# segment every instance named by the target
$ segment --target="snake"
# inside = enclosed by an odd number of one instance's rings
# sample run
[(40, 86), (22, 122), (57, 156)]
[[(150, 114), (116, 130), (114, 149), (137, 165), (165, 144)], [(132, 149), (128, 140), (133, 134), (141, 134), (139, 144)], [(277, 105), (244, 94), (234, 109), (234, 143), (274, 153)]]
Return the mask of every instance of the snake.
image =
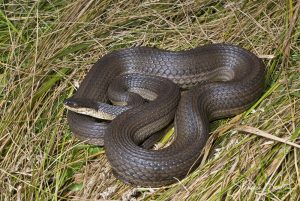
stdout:
[[(80, 139), (90, 144), (104, 146), (107, 159), (115, 177), (127, 184), (138, 186), (158, 187), (173, 184), (184, 178), (198, 167), (202, 158), (202, 152), (208, 140), (210, 130), (209, 123), (215, 120), (234, 116), (243, 112), (252, 106), (264, 92), (266, 70), (262, 60), (253, 53), (239, 46), (226, 43), (216, 43), (203, 45), (192, 49), (175, 51), (143, 46), (127, 48), (113, 51), (103, 56), (93, 65), (72, 97), (66, 100), (65, 104), (69, 110), (67, 116), (68, 123), (73, 134)], [(161, 149), (155, 149), (141, 146), (148, 141), (152, 144), (153, 139), (159, 139), (160, 131), (173, 123), (174, 127), (174, 137), (171, 144)]]

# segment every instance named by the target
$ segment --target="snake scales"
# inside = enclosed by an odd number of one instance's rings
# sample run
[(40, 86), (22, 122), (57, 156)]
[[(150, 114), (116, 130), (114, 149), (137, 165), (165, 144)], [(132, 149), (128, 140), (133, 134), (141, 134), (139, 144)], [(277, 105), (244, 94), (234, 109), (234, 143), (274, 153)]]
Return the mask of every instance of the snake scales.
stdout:
[[(66, 105), (73, 107), (83, 105), (84, 107), (102, 110), (101, 104), (110, 111), (108, 104), (128, 102), (127, 106), (116, 106), (116, 112), (121, 108), (126, 108), (121, 112), (115, 115), (114, 120), (110, 123), (85, 115), (69, 111), (67, 118), (72, 132), (79, 138), (87, 141), (88, 143), (105, 146), (107, 158), (111, 165), (115, 176), (126, 183), (152, 187), (165, 185), (173, 183), (183, 178), (196, 167), (200, 160), (201, 152), (209, 136), (209, 121), (235, 115), (241, 113), (257, 100), (263, 93), (265, 72), (264, 66), (260, 59), (252, 53), (240, 47), (228, 44), (211, 44), (185, 51), (168, 51), (147, 47), (136, 47), (113, 52), (104, 56), (95, 63), (72, 98), (66, 101)], [(168, 147), (158, 150), (147, 149), (140, 146), (144, 141), (151, 140), (151, 134), (163, 128), (173, 120), (174, 116), (175, 136), (173, 143)], [(180, 89), (184, 90), (180, 96)], [(144, 98), (151, 100), (145, 102)]]

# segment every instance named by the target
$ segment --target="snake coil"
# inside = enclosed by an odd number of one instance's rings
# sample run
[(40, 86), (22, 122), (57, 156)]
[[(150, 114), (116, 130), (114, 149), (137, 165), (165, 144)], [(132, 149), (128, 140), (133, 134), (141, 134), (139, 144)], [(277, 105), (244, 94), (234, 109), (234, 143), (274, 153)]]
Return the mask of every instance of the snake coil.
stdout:
[[(209, 136), (209, 121), (239, 114), (250, 106), (261, 96), (264, 86), (265, 69), (260, 59), (252, 53), (240, 47), (227, 44), (211, 44), (189, 50), (173, 52), (147, 47), (136, 47), (113, 52), (104, 56), (95, 63), (86, 76), (73, 98), (84, 98), (104, 103), (110, 103), (107, 93), (112, 82), (127, 92), (114, 93), (117, 101), (124, 99), (124, 93), (132, 94), (136, 89), (153, 93), (156, 97), (151, 101), (132, 107), (119, 115), (110, 123), (104, 122), (88, 116), (69, 111), (67, 118), (72, 132), (79, 138), (87, 141), (88, 143), (105, 146), (107, 158), (112, 167), (114, 175), (121, 180), (130, 184), (155, 187), (173, 183), (183, 178), (199, 164), (201, 151), (205, 145)], [(145, 149), (138, 145), (149, 138), (151, 134), (166, 126), (173, 120), (175, 115), (175, 137), (173, 143), (168, 147), (158, 150)], [(185, 90), (180, 96), (180, 88)]]

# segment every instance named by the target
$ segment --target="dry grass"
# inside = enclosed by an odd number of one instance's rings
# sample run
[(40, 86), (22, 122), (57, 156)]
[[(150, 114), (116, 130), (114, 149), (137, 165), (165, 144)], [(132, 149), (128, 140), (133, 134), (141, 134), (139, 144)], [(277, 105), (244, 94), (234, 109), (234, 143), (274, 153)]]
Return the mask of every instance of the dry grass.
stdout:
[[(207, 1), (162, 1), (150, 0), (139, 3), (135, 1), (84, 0), (66, 1), (12, 1), (0, 1), (0, 92), (1, 121), (0, 126), (0, 200), (94, 200), (107, 199), (188, 200), (300, 200), (299, 150), (291, 146), (247, 133), (238, 131), (241, 125), (247, 125), (284, 139), (297, 143), (300, 132), (300, 108), (299, 104), (300, 90), (300, 24), (298, 19), (300, 1), (278, 1), (274, 0), (256, 1)], [(213, 131), (206, 149), (202, 165), (183, 181), (169, 187), (157, 189), (133, 188), (123, 184), (112, 176), (102, 148), (86, 145), (73, 137), (68, 127), (62, 101), (73, 93), (75, 84), (81, 81), (92, 64), (104, 54), (120, 48), (142, 45), (153, 46), (172, 50), (189, 49), (203, 44), (216, 42), (230, 42), (247, 48), (263, 58), (268, 68), (268, 89), (262, 99), (252, 108), (244, 114), (231, 119), (213, 123)]]

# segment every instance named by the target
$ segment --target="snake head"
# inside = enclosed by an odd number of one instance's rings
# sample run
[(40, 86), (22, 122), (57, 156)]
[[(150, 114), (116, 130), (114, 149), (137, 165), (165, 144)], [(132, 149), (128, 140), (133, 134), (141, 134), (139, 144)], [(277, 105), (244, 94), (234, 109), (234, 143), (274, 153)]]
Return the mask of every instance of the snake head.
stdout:
[(94, 117), (97, 113), (98, 109), (98, 102), (95, 101), (87, 98), (72, 98), (72, 97), (65, 100), (64, 103), (65, 108), (76, 113), (83, 114)]
[(64, 101), (64, 105), (67, 107), (75, 108), (79, 107), (79, 105), (78, 101), (74, 98), (69, 98)]
[(69, 109), (70, 108), (76, 109), (77, 108), (89, 108), (97, 110), (98, 108), (98, 102), (87, 98), (69, 98), (64, 101), (64, 103), (65, 107)]
[(114, 119), (117, 115), (128, 109), (128, 107), (118, 106), (114, 106), (104, 103), (99, 102), (91, 99), (85, 98), (69, 98), (64, 101), (64, 106), (69, 110), (79, 114), (83, 114), (89, 116), (99, 119), (106, 120), (110, 120)]
[(82, 108), (86, 108), (88, 106), (87, 103), (88, 102), (90, 102), (82, 98), (69, 98), (64, 101), (64, 106), (68, 109), (73, 108), (71, 109)]

